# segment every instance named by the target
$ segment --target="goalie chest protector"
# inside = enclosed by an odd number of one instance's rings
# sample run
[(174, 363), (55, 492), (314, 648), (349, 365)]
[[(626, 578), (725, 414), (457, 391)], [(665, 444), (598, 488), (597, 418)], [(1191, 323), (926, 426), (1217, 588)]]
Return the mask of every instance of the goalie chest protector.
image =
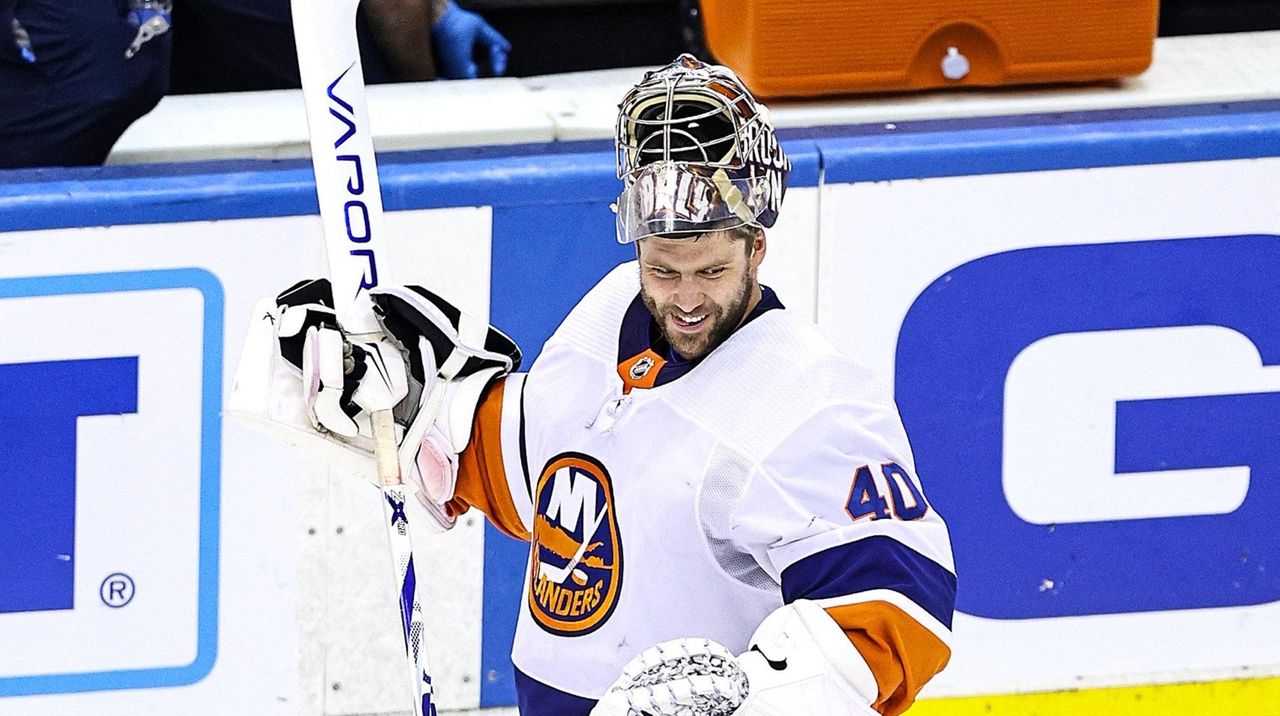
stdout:
[(875, 0), (700, 0), (707, 43), (716, 60), (733, 68), (756, 94), (765, 97), (796, 97), (950, 87), (1098, 81), (1139, 74), (1150, 65), (1158, 18), (1159, 0), (921, 0), (914, 2)]

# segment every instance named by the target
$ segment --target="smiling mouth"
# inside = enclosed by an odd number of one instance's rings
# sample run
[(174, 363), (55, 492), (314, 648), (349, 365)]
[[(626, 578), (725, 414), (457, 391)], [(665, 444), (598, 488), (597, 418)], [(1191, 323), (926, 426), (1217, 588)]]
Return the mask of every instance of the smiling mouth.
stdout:
[(678, 313), (671, 313), (672, 321), (677, 328), (686, 331), (694, 331), (699, 329), (701, 324), (708, 316), (708, 314), (701, 314), (690, 317), (686, 317)]

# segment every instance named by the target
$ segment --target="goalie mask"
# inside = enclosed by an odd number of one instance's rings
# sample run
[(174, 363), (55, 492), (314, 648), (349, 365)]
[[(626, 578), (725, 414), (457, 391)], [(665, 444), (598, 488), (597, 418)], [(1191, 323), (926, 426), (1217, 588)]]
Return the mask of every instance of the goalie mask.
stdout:
[(668, 66), (651, 72), (624, 97), (620, 106), (616, 138), (618, 175), (625, 185), (616, 205), (618, 242), (630, 243), (649, 236), (689, 236), (746, 225), (769, 227), (775, 223), (791, 165), (778, 144), (765, 107), (758, 104), (734, 73), (726, 67), (705, 64), (685, 53)]

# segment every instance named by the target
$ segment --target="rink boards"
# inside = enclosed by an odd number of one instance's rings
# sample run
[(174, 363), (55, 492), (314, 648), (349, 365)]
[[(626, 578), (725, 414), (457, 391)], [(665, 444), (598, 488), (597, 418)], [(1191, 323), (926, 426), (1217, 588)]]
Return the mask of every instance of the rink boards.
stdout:
[[(763, 275), (790, 308), (812, 315), (841, 345), (892, 381), (929, 498), (951, 525), (959, 582), (954, 659), (913, 713), (1167, 713), (1173, 704), (1240, 713), (1280, 699), (1280, 527), (1280, 311), (1280, 101), (795, 130), (784, 137), (796, 169)], [(376, 492), (347, 475), (335, 475), (221, 415), (253, 300), (324, 269), (310, 168), (299, 161), (13, 173), (0, 193), (0, 441), (0, 573), (18, 576), (0, 598), (0, 710), (33, 713), (165, 711), (299, 713), (395, 710), (408, 701), (395, 659), (398, 636)], [(631, 253), (613, 242), (614, 159), (606, 143), (581, 143), (383, 155), (380, 170), (399, 275), (437, 289), (511, 333), (531, 361), (559, 320), (596, 279)], [(508, 652), (525, 569), (523, 546), (472, 520), (444, 537), (419, 539), (440, 702), (448, 708), (503, 707), (514, 703)]]

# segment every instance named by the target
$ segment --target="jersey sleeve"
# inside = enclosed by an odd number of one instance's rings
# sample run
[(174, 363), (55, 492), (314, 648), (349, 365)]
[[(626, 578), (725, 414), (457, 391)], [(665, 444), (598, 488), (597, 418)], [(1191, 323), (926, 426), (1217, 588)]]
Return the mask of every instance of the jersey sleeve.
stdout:
[(460, 454), (455, 496), (446, 506), (450, 515), (457, 516), (474, 507), (480, 510), (498, 530), (512, 537), (526, 541), (530, 539), (532, 523), (532, 508), (523, 457), (523, 388), (526, 374), (517, 373), (491, 384), (483, 395), (477, 409), (468, 445)]
[(818, 603), (842, 627), (875, 676), (879, 693), (872, 706), (882, 714), (899, 714), (911, 705), (920, 689), (948, 662), (956, 581), (946, 525), (925, 497), (896, 408), (889, 404), (847, 402), (828, 405), (783, 439), (752, 472), (734, 512), (733, 533), (740, 545), (780, 582), (784, 603), (805, 599)]

